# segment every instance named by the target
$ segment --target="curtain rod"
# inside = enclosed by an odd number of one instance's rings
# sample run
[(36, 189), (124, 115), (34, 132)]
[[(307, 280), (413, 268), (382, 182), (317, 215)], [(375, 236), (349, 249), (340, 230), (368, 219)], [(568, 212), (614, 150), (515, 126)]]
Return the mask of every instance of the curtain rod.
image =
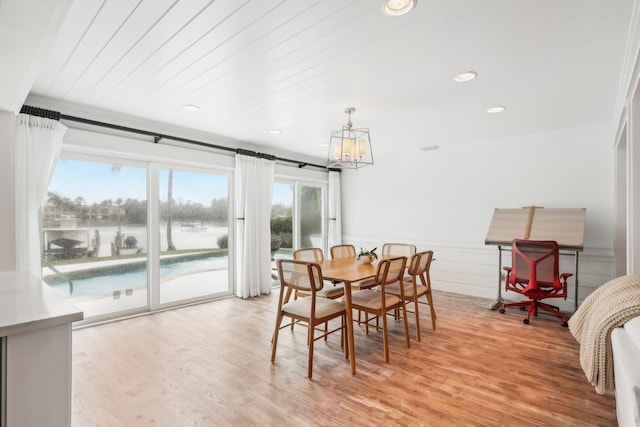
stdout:
[(26, 105), (23, 105), (20, 111), (20, 113), (31, 115), (33, 116), (46, 118), (58, 121), (60, 120), (60, 112), (45, 109)]
[(217, 149), (234, 153), (277, 161), (297, 164), (300, 169), (308, 166), (318, 168), (327, 171), (332, 171), (341, 172), (341, 169), (333, 168), (327, 168), (327, 166), (304, 162), (239, 148), (234, 148), (212, 144), (196, 140), (153, 132), (141, 129), (123, 126), (64, 114), (54, 111), (26, 105), (23, 105), (20, 112), (21, 113), (57, 120), (65, 120), (70, 121), (132, 133), (154, 137), (154, 143), (158, 143), (163, 139), (167, 139), (199, 146)]

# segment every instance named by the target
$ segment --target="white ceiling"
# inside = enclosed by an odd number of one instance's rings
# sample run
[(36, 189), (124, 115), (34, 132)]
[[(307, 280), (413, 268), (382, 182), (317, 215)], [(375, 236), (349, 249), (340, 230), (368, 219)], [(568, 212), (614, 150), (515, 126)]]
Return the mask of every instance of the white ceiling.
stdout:
[[(31, 94), (131, 115), (322, 158), (326, 156), (329, 133), (346, 122), (345, 107), (356, 107), (352, 120), (355, 127), (370, 127), (374, 152), (402, 149), (409, 153), (422, 146), (470, 143), (584, 126), (612, 125), (633, 0), (421, 0), (410, 15), (392, 18), (381, 13), (381, 0), (74, 0), (36, 79)], [(453, 76), (468, 69), (476, 71), (479, 77), (468, 83), (454, 83)], [(502, 114), (488, 114), (485, 109), (499, 104), (508, 107)], [(182, 111), (183, 104), (196, 104), (202, 108), (197, 113)], [(278, 136), (266, 132), (274, 127), (283, 131)]]

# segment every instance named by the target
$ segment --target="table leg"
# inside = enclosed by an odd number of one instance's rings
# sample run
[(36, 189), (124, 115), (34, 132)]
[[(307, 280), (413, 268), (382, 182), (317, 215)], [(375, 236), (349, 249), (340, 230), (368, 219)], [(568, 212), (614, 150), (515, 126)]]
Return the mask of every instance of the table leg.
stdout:
[(345, 300), (347, 337), (346, 344), (348, 351), (348, 355), (350, 362), (352, 374), (356, 373), (355, 351), (354, 338), (354, 332), (352, 314), (351, 289), (351, 282), (344, 282), (344, 290)]

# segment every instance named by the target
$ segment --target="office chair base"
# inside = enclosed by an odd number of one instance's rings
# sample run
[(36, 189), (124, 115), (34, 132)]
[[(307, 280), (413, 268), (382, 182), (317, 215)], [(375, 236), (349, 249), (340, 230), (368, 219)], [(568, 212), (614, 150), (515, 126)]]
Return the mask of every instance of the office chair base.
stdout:
[(522, 310), (528, 309), (528, 315), (523, 321), (524, 324), (529, 324), (531, 316), (537, 317), (538, 311), (540, 309), (555, 315), (562, 319), (561, 324), (564, 327), (568, 327), (568, 316), (560, 311), (558, 307), (554, 306), (534, 300), (530, 300), (526, 301), (523, 301), (511, 303), (506, 303), (498, 310), (502, 314), (506, 313), (505, 307), (518, 307)]

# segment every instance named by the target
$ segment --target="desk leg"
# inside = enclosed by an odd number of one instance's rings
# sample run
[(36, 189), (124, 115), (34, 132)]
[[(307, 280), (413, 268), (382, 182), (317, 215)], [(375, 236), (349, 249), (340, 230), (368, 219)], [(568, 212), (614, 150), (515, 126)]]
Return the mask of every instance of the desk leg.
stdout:
[(499, 254), (498, 281), (498, 294), (496, 298), (490, 306), (490, 310), (495, 310), (501, 307), (504, 302), (501, 294), (502, 282), (502, 246), (498, 245)]
[(348, 357), (350, 361), (351, 368), (352, 374), (356, 373), (355, 351), (354, 338), (354, 333), (352, 313), (351, 290), (351, 282), (344, 282), (345, 307), (346, 309), (346, 319), (347, 337), (346, 344), (348, 352)]

